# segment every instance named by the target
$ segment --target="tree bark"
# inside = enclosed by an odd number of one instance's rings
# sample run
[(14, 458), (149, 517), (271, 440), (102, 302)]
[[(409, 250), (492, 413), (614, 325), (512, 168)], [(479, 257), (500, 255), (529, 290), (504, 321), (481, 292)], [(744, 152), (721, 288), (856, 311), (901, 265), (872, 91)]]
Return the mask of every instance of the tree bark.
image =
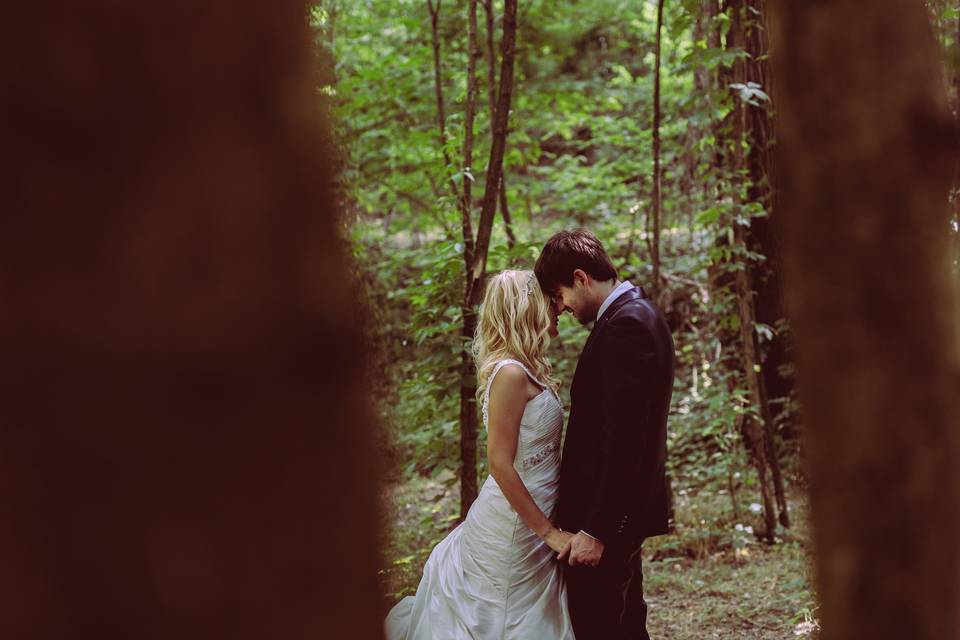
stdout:
[[(758, 372), (759, 364), (754, 334), (755, 324), (751, 289), (748, 272), (748, 266), (744, 264), (737, 269), (735, 276), (735, 285), (739, 307), (740, 325), (741, 359), (752, 406), (760, 413), (759, 417), (749, 413), (743, 417), (742, 432), (749, 452), (757, 470), (764, 512), (765, 536), (768, 543), (773, 543), (775, 538), (776, 518), (774, 507), (775, 492), (771, 495), (772, 471), (775, 454), (771, 445), (766, 421), (769, 416)], [(742, 229), (738, 226), (735, 235), (736, 247), (744, 247)], [(786, 512), (785, 507), (781, 512), (781, 516), (785, 518)]]
[[(712, 13), (711, 17), (714, 27), (709, 33), (709, 47), (717, 49), (723, 48), (730, 50), (735, 45), (728, 30), (724, 41), (723, 28), (724, 21), (720, 16), (727, 16), (731, 13), (729, 8), (730, 0), (707, 0), (708, 6)], [(722, 142), (728, 135), (724, 127), (726, 120), (714, 119), (713, 134), (718, 143), (714, 151), (712, 159), (713, 168), (717, 174), (723, 174), (725, 167), (727, 147)], [(717, 65), (714, 70), (712, 80), (718, 89), (717, 96), (722, 92), (728, 95), (730, 90), (729, 86), (733, 81), (733, 70), (731, 66), (723, 65)]]
[(507, 238), (507, 243), (508, 249), (513, 249), (516, 244), (516, 237), (513, 228), (513, 223), (508, 203), (506, 188), (506, 175), (505, 171), (500, 180), (499, 195), (500, 210), (504, 224), (504, 228)]
[[(502, 176), (502, 163), (511, 101), (516, 30), (516, 0), (507, 0), (505, 6), (499, 91), (494, 120), (494, 133), (486, 175), (483, 201), (472, 262), (466, 274), (466, 283), (462, 311), (464, 320), (462, 335), (465, 345), (472, 338), (476, 323), (476, 308), (479, 303), (492, 230), (492, 225), (497, 203), (498, 185)], [(476, 472), (476, 444), (478, 425), (475, 396), (476, 383), (472, 359), (462, 353), (462, 367), (460, 424), (461, 432), (461, 518), (465, 517), (478, 492)]]
[[(488, 76), (488, 96), (491, 124), (493, 121), (496, 108), (495, 92), (496, 88), (496, 75), (495, 70), (496, 60), (494, 44), (494, 21), (493, 0), (482, 0), (486, 13)], [(508, 204), (506, 189), (506, 177), (502, 174), (499, 186), (499, 202), (509, 249), (513, 249), (516, 243), (516, 238), (513, 228), (513, 224)]]
[[(759, 105), (741, 105), (746, 113), (746, 132), (749, 150), (747, 160), (749, 180), (747, 199), (762, 205), (768, 215), (751, 219), (745, 235), (745, 246), (750, 250), (765, 256), (765, 260), (750, 262), (749, 281), (756, 294), (753, 300), (754, 321), (774, 328), (784, 317), (780, 272), (781, 253), (776, 231), (776, 195), (771, 112), (774, 106), (761, 100)], [(786, 337), (777, 331), (770, 340), (765, 355), (761, 355), (758, 347), (758, 363), (761, 369), (757, 384), (762, 402), (760, 406), (766, 437), (766, 445), (777, 505), (779, 522), (784, 527), (791, 526), (778, 450), (777, 419), (783, 412), (782, 407), (775, 416), (770, 403), (771, 391), (774, 398), (788, 398), (793, 391), (791, 382), (780, 375), (780, 367), (788, 362)], [(746, 81), (757, 83), (768, 96), (772, 95), (772, 75), (769, 69), (768, 11), (765, 0), (746, 0), (747, 13), (745, 28), (746, 51), (751, 55), (746, 64)]]
[[(462, 178), (462, 186), (460, 204), (462, 223), (464, 246), (473, 246), (472, 228), (472, 214), (473, 202), (472, 198), (473, 168), (474, 124), (476, 108), (477, 80), (476, 61), (479, 50), (477, 44), (477, 0), (468, 0), (468, 19), (467, 92), (465, 109), (463, 154), (461, 174)], [(472, 253), (464, 251), (465, 272), (469, 271), (472, 261)]]
[(476, 247), (467, 289), (467, 298), (474, 306), (479, 303), (481, 284), (485, 275), (487, 258), (498, 194), (498, 189), (503, 173), (503, 159), (508, 129), (508, 123), (513, 86), (515, 49), (517, 0), (505, 0), (503, 23), (503, 34), (501, 44), (501, 69), (497, 103), (493, 123), (493, 136), (486, 175), (484, 195), (478, 227)]
[(477, 460), (477, 442), (478, 424), (476, 400), (476, 370), (472, 353), (469, 347), (476, 331), (477, 317), (476, 307), (468, 302), (462, 306), (461, 359), (460, 409), (459, 417), (460, 423), (460, 456), (461, 460), (460, 479), (460, 521), (464, 520), (470, 507), (478, 495)]
[(877, 0), (866, 13), (861, 2), (798, 3), (777, 1), (776, 51), (779, 171), (789, 312), (793, 324), (810, 468), (810, 492), (823, 639), (902, 638), (928, 640), (960, 637), (960, 511), (960, 363), (957, 308), (950, 271), (947, 197), (956, 153), (956, 128), (950, 116), (936, 47), (922, 1)]
[[(314, 44), (305, 22), (306, 3), (286, 0), (261, 5), (208, 0), (200, 11), (183, 3), (52, 3), (18, 5), (5, 15), (0, 55), (18, 64), (2, 66), (2, 113), (5, 153), (15, 160), (2, 177), (0, 228), (0, 359), (0, 496), (5, 518), (1, 527), (0, 618), (4, 637), (41, 639), (120, 638), (238, 639), (381, 638), (377, 580), (377, 494), (361, 322), (341, 246), (327, 135), (318, 121)], [(249, 73), (253, 63), (270, 72)]]
[(495, 41), (494, 37), (495, 23), (495, 18), (493, 4), (493, 0), (482, 0), (485, 11), (486, 25), (487, 79), (487, 91), (489, 112), (491, 121), (491, 130), (496, 107), (496, 65), (497, 61), (495, 51)]
[[(778, 492), (771, 492), (771, 483), (779, 472), (778, 460), (770, 437), (773, 431), (768, 404), (758, 372), (760, 362), (756, 345), (756, 324), (752, 285), (749, 271), (751, 264), (748, 257), (743, 224), (733, 219), (733, 245), (738, 263), (734, 276), (734, 289), (738, 302), (740, 325), (740, 365), (750, 396), (750, 402), (760, 415), (745, 415), (741, 428), (746, 446), (756, 467), (764, 511), (765, 535), (769, 544), (775, 540), (776, 518), (774, 502)], [(747, 102), (736, 96), (730, 118), (731, 136), (726, 154), (730, 175), (732, 200), (736, 209), (742, 208), (744, 187), (741, 175), (744, 164), (742, 143), (747, 131)], [(745, 48), (745, 0), (730, 0), (728, 4), (730, 15), (730, 27), (727, 37), (727, 49)], [(731, 79), (734, 84), (745, 84), (747, 80), (746, 62), (740, 58), (733, 66)], [(781, 509), (781, 519), (787, 521), (785, 499)], [(776, 463), (777, 473), (772, 472)]]
[[(477, 438), (478, 424), (476, 408), (476, 378), (475, 365), (470, 347), (476, 327), (476, 311), (470, 299), (469, 288), (473, 254), (465, 255), (465, 287), (462, 307), (460, 410), (460, 447), (461, 463), (460, 476), (461, 520), (465, 518), (470, 506), (478, 495), (477, 460)], [(464, 234), (469, 232), (469, 223), (473, 207), (470, 185), (472, 181), (465, 173), (472, 172), (473, 134), (477, 81), (476, 73), (477, 41), (477, 0), (470, 0), (468, 4), (468, 42), (467, 97), (464, 143), (464, 173), (463, 190), (464, 196), (461, 207), (464, 218)], [(464, 235), (464, 247), (473, 244), (473, 237)]]
[(653, 236), (651, 256), (653, 270), (652, 295), (655, 300), (659, 298), (660, 286), (660, 230), (662, 210), (662, 196), (661, 189), (662, 185), (661, 150), (660, 128), (662, 115), (660, 102), (661, 92), (662, 35), (664, 0), (658, 0), (657, 13), (655, 48), (654, 90), (653, 141), (653, 158), (654, 164), (652, 184), (652, 218)]

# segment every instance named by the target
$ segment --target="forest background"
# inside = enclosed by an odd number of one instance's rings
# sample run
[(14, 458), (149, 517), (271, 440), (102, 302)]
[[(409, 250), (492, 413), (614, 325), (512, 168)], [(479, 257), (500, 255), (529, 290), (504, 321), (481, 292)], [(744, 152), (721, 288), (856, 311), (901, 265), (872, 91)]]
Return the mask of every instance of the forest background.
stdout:
[[(326, 0), (310, 12), (322, 68), (316, 84), (331, 114), (339, 157), (338, 191), (365, 305), (378, 376), (369, 382), (383, 426), (378, 443), (389, 466), (382, 584), (385, 606), (414, 590), (428, 550), (463, 516), (485, 475), (483, 430), (478, 425), (469, 342), (484, 275), (505, 268), (531, 268), (542, 243), (559, 229), (584, 226), (598, 234), (624, 277), (648, 288), (668, 319), (677, 345), (678, 368), (668, 438), (676, 533), (644, 545), (652, 632), (670, 638), (703, 637), (705, 627), (718, 637), (785, 637), (817, 632), (817, 601), (807, 567), (810, 548), (807, 530), (803, 438), (780, 265), (775, 144), (776, 89), (770, 67), (770, 18), (764, 0), (590, 1), (400, 0), (365, 2)], [(930, 22), (942, 48), (943, 79), (956, 106), (960, 12), (955, 4), (929, 2)], [(587, 330), (566, 317), (550, 356), (558, 376), (568, 385)], [(958, 270), (957, 207), (951, 225), (955, 274)]]

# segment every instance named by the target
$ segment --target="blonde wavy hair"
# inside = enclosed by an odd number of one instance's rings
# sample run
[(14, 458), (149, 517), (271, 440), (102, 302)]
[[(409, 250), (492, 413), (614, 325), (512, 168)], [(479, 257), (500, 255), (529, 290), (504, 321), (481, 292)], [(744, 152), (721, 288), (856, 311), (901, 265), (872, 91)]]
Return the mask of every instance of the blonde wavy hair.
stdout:
[(473, 353), (476, 363), (478, 379), (477, 397), (482, 398), (489, 378), (497, 362), (506, 358), (514, 359), (524, 364), (537, 379), (557, 391), (558, 381), (552, 377), (552, 367), (544, 355), (551, 340), (548, 331), (550, 323), (549, 301), (541, 289), (533, 271), (506, 270), (490, 278), (481, 307), (473, 344)]

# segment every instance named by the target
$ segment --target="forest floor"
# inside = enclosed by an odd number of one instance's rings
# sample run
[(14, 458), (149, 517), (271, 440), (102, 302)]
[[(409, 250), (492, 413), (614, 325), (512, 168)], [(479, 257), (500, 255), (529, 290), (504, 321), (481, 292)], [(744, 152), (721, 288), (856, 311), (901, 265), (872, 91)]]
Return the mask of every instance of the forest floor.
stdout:
[[(758, 505), (740, 504), (746, 491), (741, 490), (738, 519), (733, 517), (732, 501), (726, 492), (681, 490), (676, 497), (676, 533), (649, 540), (644, 544), (644, 591), (649, 607), (648, 628), (653, 638), (669, 640), (721, 639), (726, 640), (768, 640), (794, 638), (815, 638), (816, 603), (809, 580), (807, 508), (800, 491), (788, 498), (793, 526), (790, 530), (778, 529), (777, 542), (771, 546), (757, 540), (752, 531), (759, 528), (761, 517), (753, 511)], [(384, 497), (385, 532), (383, 568), (380, 575), (385, 607), (416, 591), (423, 565), (433, 546), (456, 524), (459, 510), (458, 480), (447, 471), (431, 479), (419, 478), (387, 487)]]

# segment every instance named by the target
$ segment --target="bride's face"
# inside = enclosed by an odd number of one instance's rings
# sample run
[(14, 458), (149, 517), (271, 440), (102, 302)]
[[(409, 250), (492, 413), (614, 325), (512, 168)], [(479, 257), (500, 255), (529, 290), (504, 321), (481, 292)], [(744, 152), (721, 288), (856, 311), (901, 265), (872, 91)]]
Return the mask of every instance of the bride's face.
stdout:
[(548, 312), (549, 318), (548, 333), (551, 338), (555, 338), (559, 335), (558, 328), (558, 319), (560, 311), (556, 303), (553, 299), (549, 300)]

